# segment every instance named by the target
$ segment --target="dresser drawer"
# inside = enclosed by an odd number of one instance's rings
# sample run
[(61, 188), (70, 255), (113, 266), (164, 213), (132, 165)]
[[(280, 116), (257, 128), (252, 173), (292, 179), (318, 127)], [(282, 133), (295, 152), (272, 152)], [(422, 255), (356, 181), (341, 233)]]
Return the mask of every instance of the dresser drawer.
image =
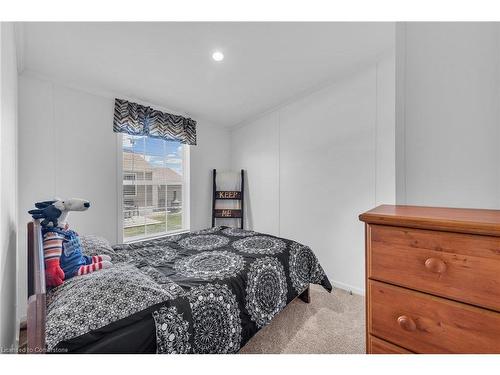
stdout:
[(471, 306), (375, 281), (368, 280), (368, 321), (369, 333), (417, 353), (500, 353), (500, 313)]
[(399, 285), (499, 311), (500, 311), (500, 237), (433, 231), (390, 226), (370, 225), (368, 231), (367, 269), (369, 278)]
[(367, 349), (368, 354), (413, 354), (413, 353), (405, 349), (385, 341), (377, 338), (369, 334), (368, 341), (368, 351)]

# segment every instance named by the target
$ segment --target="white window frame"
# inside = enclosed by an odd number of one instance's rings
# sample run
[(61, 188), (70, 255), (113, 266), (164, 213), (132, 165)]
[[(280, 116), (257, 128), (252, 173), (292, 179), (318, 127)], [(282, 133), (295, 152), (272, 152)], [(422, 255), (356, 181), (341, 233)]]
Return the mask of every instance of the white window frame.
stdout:
[(123, 205), (123, 180), (123, 134), (117, 132), (116, 137), (116, 153), (117, 157), (116, 170), (117, 212), (117, 221), (116, 230), (118, 243), (131, 243), (151, 239), (171, 236), (176, 234), (185, 233), (190, 231), (190, 146), (186, 144), (183, 144), (183, 168), (182, 201), (182, 229), (167, 233), (146, 235), (140, 238), (136, 238), (124, 239), (123, 220), (124, 220)]

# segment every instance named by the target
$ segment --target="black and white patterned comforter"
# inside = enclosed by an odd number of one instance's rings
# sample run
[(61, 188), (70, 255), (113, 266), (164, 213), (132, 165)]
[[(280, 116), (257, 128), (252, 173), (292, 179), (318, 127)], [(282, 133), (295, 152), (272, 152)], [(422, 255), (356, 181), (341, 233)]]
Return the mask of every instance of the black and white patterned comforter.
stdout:
[(70, 279), (61, 286), (47, 293), (47, 350), (52, 351), (72, 351), (100, 340), (108, 334), (124, 329), (143, 319), (154, 319), (156, 349), (158, 353), (235, 353), (260, 329), (266, 325), (290, 302), (307, 288), (310, 283), (316, 283), (331, 291), (331, 284), (310, 248), (293, 241), (249, 231), (224, 227), (216, 227), (201, 231), (113, 247), (114, 266), (109, 269)]

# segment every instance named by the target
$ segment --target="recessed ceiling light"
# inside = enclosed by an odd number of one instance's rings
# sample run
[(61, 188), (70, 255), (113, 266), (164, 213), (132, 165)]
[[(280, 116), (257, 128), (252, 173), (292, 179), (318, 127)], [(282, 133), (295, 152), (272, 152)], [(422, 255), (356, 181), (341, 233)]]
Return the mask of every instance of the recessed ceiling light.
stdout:
[(216, 52), (213, 52), (212, 56), (213, 60), (219, 62), (223, 60), (224, 59), (224, 55), (223, 53), (219, 51), (214, 51)]

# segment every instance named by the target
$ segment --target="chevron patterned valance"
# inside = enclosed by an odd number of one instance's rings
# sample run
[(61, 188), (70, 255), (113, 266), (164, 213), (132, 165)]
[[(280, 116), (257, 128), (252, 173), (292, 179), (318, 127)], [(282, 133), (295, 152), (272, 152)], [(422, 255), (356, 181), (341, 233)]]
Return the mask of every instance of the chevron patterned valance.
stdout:
[(113, 127), (113, 131), (135, 135), (144, 135), (164, 139), (168, 141), (177, 141), (191, 145), (196, 145), (196, 121), (182, 116), (167, 113), (156, 110), (150, 107), (131, 102), (121, 99), (115, 99), (115, 105)]

